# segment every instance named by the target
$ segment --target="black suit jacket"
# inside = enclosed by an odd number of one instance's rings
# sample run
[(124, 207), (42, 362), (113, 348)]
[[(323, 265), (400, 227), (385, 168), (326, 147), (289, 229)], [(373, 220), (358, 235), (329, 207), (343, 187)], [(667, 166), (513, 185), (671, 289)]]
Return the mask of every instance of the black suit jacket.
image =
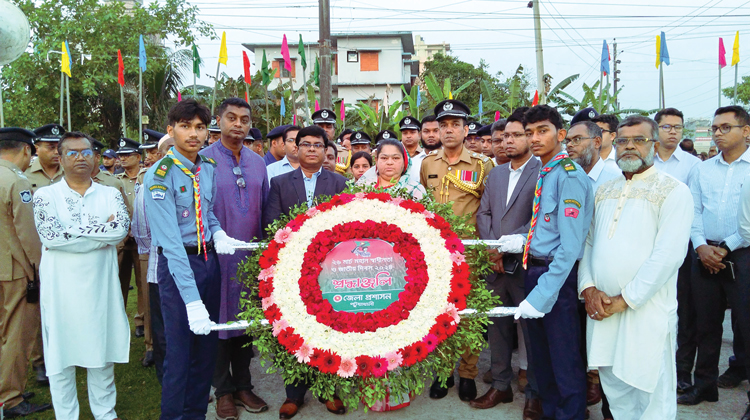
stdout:
[[(294, 206), (307, 202), (307, 200), (301, 167), (291, 172), (277, 176), (271, 179), (270, 184), (270, 190), (263, 213), (263, 226), (266, 227), (282, 215), (287, 215)], [(341, 193), (346, 187), (346, 178), (338, 174), (323, 169), (317, 179), (314, 193), (314, 197), (318, 197), (322, 195), (332, 196)]]

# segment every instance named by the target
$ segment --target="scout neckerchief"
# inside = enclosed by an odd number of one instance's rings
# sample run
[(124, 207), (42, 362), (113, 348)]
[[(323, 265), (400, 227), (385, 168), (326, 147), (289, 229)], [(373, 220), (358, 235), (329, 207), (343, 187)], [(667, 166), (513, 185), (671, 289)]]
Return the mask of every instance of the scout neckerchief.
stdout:
[(175, 165), (186, 175), (192, 180), (193, 186), (195, 211), (196, 213), (196, 225), (198, 244), (198, 252), (200, 255), (201, 249), (201, 245), (202, 243), (205, 261), (207, 261), (207, 257), (205, 240), (204, 227), (202, 217), (201, 198), (200, 194), (199, 175), (202, 166), (199, 166), (194, 174), (179, 161), (171, 149), (170, 149), (166, 156), (172, 159)]
[(543, 180), (545, 176), (551, 172), (553, 168), (563, 160), (569, 157), (565, 151), (557, 155), (541, 169), (535, 188), (533, 204), (533, 213), (523, 255), (523, 266), (525, 270), (527, 268), (527, 264), (531, 240), (532, 240), (537, 222), (540, 206), (540, 202)]

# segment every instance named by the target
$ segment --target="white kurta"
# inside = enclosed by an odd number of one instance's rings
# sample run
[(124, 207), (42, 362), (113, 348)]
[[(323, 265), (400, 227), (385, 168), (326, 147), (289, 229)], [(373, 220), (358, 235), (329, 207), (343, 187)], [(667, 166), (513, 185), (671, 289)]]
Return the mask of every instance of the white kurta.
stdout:
[(652, 167), (628, 182), (622, 175), (602, 185), (595, 194), (595, 210), (579, 269), (579, 293), (592, 285), (610, 296), (622, 295), (629, 306), (626, 310), (601, 321), (587, 320), (587, 343), (588, 363), (590, 367), (611, 366), (616, 377), (631, 386), (650, 393), (654, 391), (658, 381), (665, 352), (675, 355), (677, 315), (676, 285), (677, 273), (686, 253), (693, 215), (693, 205), (690, 191), (684, 184)]
[[(130, 332), (118, 276), (118, 263), (116, 246), (128, 233), (129, 219), (126, 207), (119, 190), (93, 182), (83, 197), (71, 189), (64, 178), (58, 183), (39, 189), (34, 195), (34, 208), (35, 222), (43, 247), (40, 267), (42, 330), (46, 369), (48, 375), (60, 374), (67, 366), (79, 366), (89, 368), (102, 368), (108, 363), (128, 363)], [(106, 222), (111, 215), (115, 215), (113, 222)]]

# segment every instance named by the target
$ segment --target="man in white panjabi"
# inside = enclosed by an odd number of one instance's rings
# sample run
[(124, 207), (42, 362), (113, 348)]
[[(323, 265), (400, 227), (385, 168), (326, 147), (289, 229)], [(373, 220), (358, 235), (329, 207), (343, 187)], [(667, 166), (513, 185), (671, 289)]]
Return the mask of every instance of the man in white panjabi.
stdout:
[(63, 136), (58, 145), (65, 176), (60, 182), (40, 189), (34, 194), (34, 209), (35, 223), (42, 245), (42, 254), (40, 267), (42, 330), (43, 344), (52, 401), (57, 419), (74, 420), (79, 418), (79, 406), (76, 388), (76, 366), (87, 368), (88, 395), (92, 412), (96, 420), (111, 420), (117, 417), (115, 412), (116, 394), (114, 379), (114, 363), (127, 363), (129, 355), (130, 331), (126, 315), (118, 276), (117, 245), (128, 233), (129, 225), (128, 213), (121, 194), (117, 189), (92, 182), (90, 175), (95, 164), (90, 141), (84, 133), (69, 132)]
[(595, 196), (595, 210), (579, 269), (579, 291), (585, 299), (589, 318), (587, 324), (587, 351), (589, 368), (599, 369), (601, 382), (615, 419), (676, 419), (676, 378), (675, 355), (677, 324), (676, 280), (678, 270), (686, 254), (693, 214), (692, 196), (686, 185), (653, 167), (654, 147), (658, 129), (654, 121), (646, 117), (632, 116), (620, 123), (615, 143), (618, 165), (624, 174), (600, 186)]

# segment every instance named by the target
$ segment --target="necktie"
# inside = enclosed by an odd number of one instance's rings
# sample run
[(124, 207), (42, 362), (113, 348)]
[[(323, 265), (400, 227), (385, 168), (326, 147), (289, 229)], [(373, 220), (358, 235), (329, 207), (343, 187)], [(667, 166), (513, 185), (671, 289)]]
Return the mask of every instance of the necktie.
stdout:
[(564, 159), (569, 157), (567, 153), (563, 152), (556, 156), (541, 169), (535, 188), (533, 204), (533, 213), (527, 238), (526, 244), (524, 248), (523, 259), (523, 266), (526, 270), (529, 254), (530, 244), (533, 237), (538, 218), (543, 181), (544, 177), (557, 165)]
[(202, 244), (205, 259), (207, 262), (207, 256), (205, 240), (204, 226), (202, 218), (201, 198), (200, 193), (199, 174), (201, 169), (200, 165), (194, 174), (186, 167), (181, 163), (171, 150), (165, 155), (171, 158), (176, 166), (186, 175), (192, 180), (194, 197), (194, 201), (196, 217), (196, 228), (198, 243), (198, 253), (200, 253)]

